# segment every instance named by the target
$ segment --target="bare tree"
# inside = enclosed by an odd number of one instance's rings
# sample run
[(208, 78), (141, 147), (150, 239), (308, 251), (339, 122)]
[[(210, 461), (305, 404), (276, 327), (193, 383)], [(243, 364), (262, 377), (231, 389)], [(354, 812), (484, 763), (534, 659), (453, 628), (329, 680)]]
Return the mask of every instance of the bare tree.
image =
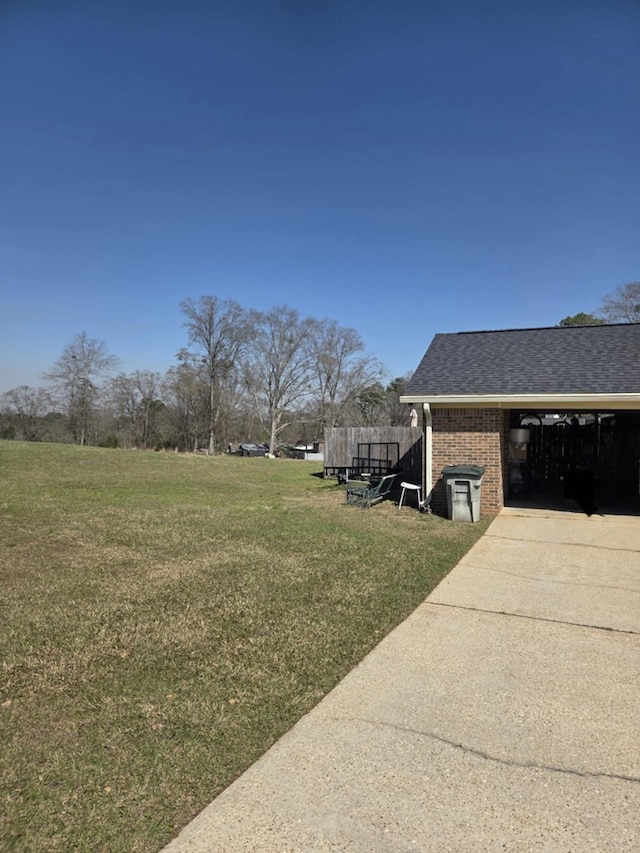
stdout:
[(206, 433), (207, 416), (202, 397), (203, 379), (191, 363), (182, 362), (181, 364), (168, 370), (162, 383), (162, 395), (167, 407), (166, 416), (168, 432), (165, 438), (174, 446), (186, 450), (198, 450), (200, 438)]
[(348, 406), (354, 402), (362, 389), (380, 380), (383, 374), (382, 365), (375, 359), (363, 355), (364, 347), (361, 337), (355, 329), (341, 326), (334, 320), (313, 320), (311, 324), (308, 345), (319, 396), (323, 426), (332, 427), (339, 425), (341, 416)]
[(46, 422), (44, 418), (51, 409), (52, 401), (51, 396), (44, 388), (34, 388), (24, 385), (7, 391), (0, 400), (13, 416), (13, 420), (19, 431), (25, 441), (40, 441), (46, 433)]
[(107, 392), (116, 417), (125, 424), (133, 444), (140, 448), (148, 448), (152, 439), (158, 414), (164, 404), (158, 398), (161, 379), (160, 374), (150, 371), (136, 371), (128, 375), (122, 373), (108, 381)]
[(354, 403), (352, 421), (355, 426), (384, 426), (390, 423), (389, 414), (386, 407), (387, 398), (385, 389), (381, 382), (377, 381), (361, 389), (356, 396)]
[(73, 339), (71, 343), (64, 348), (62, 353), (51, 369), (43, 374), (44, 378), (53, 383), (54, 390), (65, 407), (74, 442), (83, 445), (87, 442), (89, 421), (98, 395), (97, 381), (109, 373), (118, 364), (118, 359), (107, 352), (105, 341), (88, 338), (86, 333), (82, 332)]
[(249, 337), (251, 324), (248, 312), (232, 301), (222, 301), (214, 296), (201, 296), (197, 302), (191, 299), (184, 300), (180, 306), (187, 319), (184, 325), (187, 327), (191, 349), (182, 349), (177, 356), (183, 362), (200, 362), (204, 367), (207, 390), (208, 424), (208, 453), (214, 454), (218, 426), (226, 404), (231, 396), (239, 378), (239, 357)]
[(287, 417), (287, 413), (303, 404), (313, 393), (314, 365), (307, 343), (313, 328), (313, 321), (309, 318), (301, 319), (297, 311), (287, 306), (278, 306), (266, 313), (254, 312), (253, 317), (254, 331), (243, 365), (245, 383), (255, 403), (259, 419), (269, 434), (269, 446), (271, 455), (276, 451), (278, 435), (296, 418)]
[(640, 322), (640, 282), (632, 282), (620, 286), (611, 294), (604, 297), (602, 302), (601, 313), (604, 318), (609, 322)]

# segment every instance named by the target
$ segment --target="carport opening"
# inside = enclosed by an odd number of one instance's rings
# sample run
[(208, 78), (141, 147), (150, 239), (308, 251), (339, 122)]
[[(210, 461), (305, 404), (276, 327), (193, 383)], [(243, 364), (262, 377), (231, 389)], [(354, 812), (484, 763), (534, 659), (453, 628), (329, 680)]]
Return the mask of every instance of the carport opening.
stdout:
[(506, 505), (533, 505), (554, 508), (576, 508), (586, 511), (612, 511), (638, 514), (640, 510), (640, 412), (632, 411), (602, 412), (584, 411), (537, 412), (513, 410), (510, 414), (507, 455), (508, 464)]

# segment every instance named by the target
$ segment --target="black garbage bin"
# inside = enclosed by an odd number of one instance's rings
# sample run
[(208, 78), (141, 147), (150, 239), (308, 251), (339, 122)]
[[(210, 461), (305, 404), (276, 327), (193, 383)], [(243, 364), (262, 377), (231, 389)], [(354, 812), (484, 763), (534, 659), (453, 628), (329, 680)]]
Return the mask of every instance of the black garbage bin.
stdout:
[(448, 465), (442, 471), (447, 497), (448, 518), (455, 521), (476, 522), (480, 521), (480, 501), (482, 480), (486, 467), (472, 464)]

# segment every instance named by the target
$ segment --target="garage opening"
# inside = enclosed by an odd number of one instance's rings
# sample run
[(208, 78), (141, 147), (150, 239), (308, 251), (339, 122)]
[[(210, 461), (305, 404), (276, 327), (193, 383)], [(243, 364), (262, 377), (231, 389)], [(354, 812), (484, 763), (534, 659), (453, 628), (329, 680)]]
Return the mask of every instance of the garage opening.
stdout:
[(567, 509), (573, 506), (587, 512), (606, 511), (638, 514), (640, 510), (640, 411), (590, 412), (548, 412), (511, 411), (508, 439), (507, 505), (523, 504)]

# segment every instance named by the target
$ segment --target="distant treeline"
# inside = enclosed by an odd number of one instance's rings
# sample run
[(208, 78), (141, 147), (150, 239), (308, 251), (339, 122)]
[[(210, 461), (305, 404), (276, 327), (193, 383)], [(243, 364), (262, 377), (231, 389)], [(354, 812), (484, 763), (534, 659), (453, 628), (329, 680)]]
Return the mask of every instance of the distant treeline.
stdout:
[(80, 332), (63, 350), (56, 362), (43, 372), (43, 387), (19, 386), (0, 397), (0, 438), (31, 441), (70, 442), (103, 446), (221, 452), (231, 443), (265, 441), (274, 453), (279, 443), (306, 444), (322, 437), (325, 426), (408, 425), (407, 409), (398, 402), (408, 377), (387, 380), (383, 364), (365, 352), (359, 332), (329, 319), (304, 318), (289, 306), (278, 306), (267, 312), (257, 312), (211, 295), (180, 303), (187, 335), (186, 346), (176, 354), (176, 363), (164, 375), (150, 370), (137, 370), (128, 374), (117, 372), (119, 359), (108, 351), (106, 343)]

